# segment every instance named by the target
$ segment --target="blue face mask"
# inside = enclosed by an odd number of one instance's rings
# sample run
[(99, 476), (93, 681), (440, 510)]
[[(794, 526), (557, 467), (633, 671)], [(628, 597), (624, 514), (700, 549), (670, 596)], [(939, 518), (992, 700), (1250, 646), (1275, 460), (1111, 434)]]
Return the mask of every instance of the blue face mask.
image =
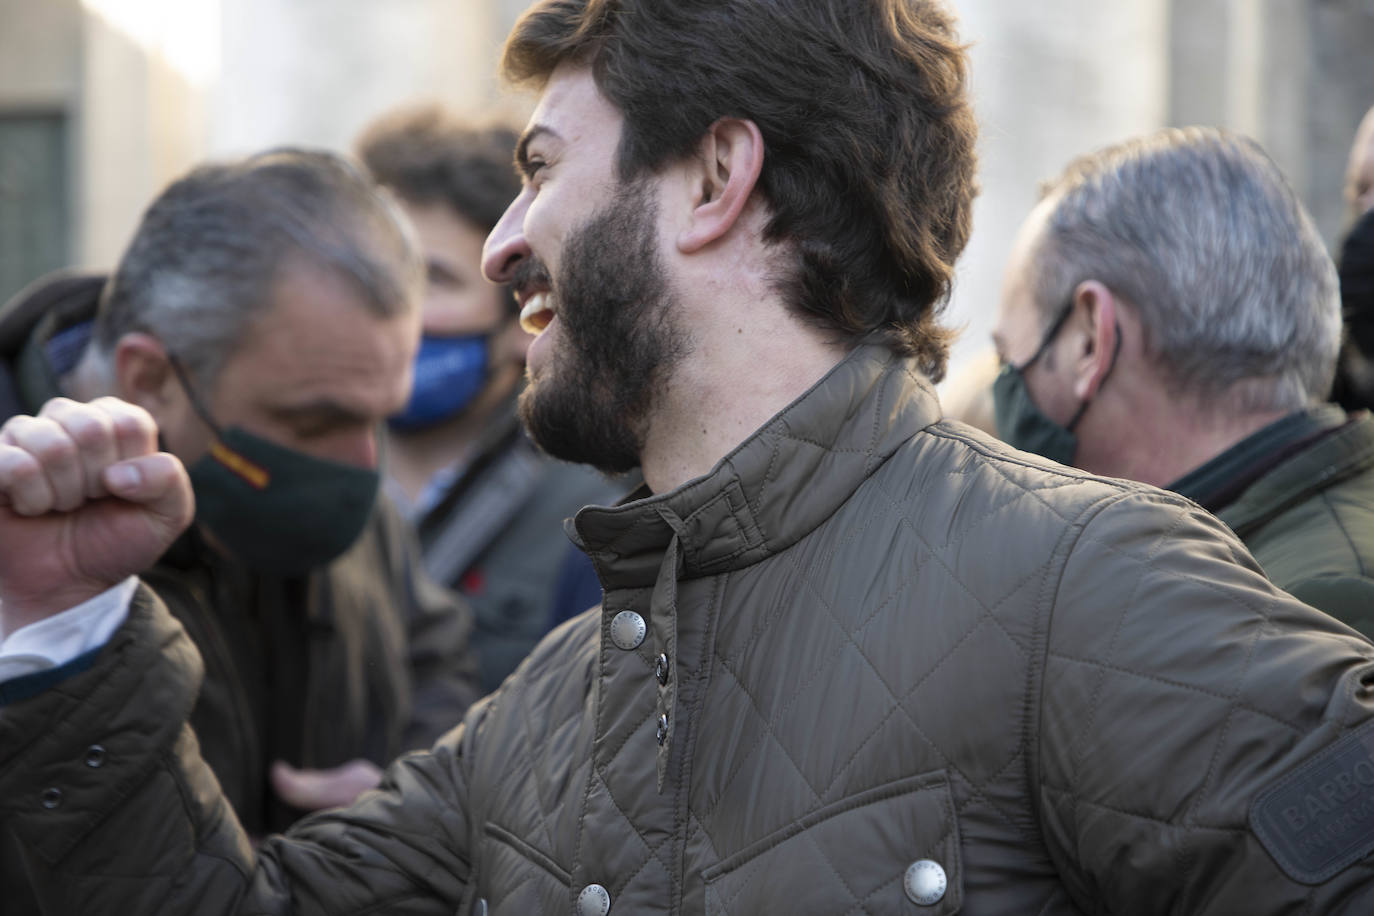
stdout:
[(466, 336), (444, 337), (427, 335), (422, 338), (414, 366), (414, 387), (409, 401), (403, 411), (389, 418), (388, 423), (394, 429), (402, 431), (422, 429), (456, 416), (468, 407), (485, 386), (488, 378), (488, 334)]

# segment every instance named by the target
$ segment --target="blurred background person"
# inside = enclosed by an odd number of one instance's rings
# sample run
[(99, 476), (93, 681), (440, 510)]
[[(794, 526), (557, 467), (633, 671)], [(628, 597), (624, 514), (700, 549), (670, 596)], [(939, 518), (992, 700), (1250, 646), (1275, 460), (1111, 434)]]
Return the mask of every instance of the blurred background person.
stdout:
[(1332, 398), (1348, 410), (1374, 408), (1374, 107), (1371, 107), (1359, 125), (1350, 152), (1344, 189), (1350, 221), (1338, 255), (1343, 314), (1346, 330)]
[(1345, 333), (1337, 375), (1333, 388), (1333, 399), (1347, 410), (1374, 410), (1374, 208), (1359, 217), (1342, 243), (1339, 258), (1339, 271), (1343, 318)]
[(1358, 128), (1350, 151), (1346, 174), (1344, 193), (1349, 210), (1349, 217), (1352, 222), (1374, 209), (1374, 106), (1366, 112)]
[(536, 448), (518, 421), (515, 406), (522, 387), (525, 353), (533, 337), (520, 327), (519, 309), (509, 289), (488, 283), (479, 271), (484, 240), (521, 188), (513, 165), (516, 134), (506, 127), (474, 128), (435, 105), (393, 112), (366, 129), (358, 143), (358, 153), (376, 180), (395, 195), (416, 229), (425, 260), (427, 277), (414, 388), (406, 408), (389, 420), (387, 467), (393, 494), (419, 532), (426, 568), (434, 579), (460, 592), (475, 610), (474, 647), (478, 656), (484, 693), (494, 690), (563, 614), (554, 605), (571, 603), (578, 613), (600, 602), (602, 595), (589, 559), (570, 544), (562, 523), (584, 505), (610, 503), (629, 490), (589, 468), (550, 459)]
[(1326, 402), (1342, 332), (1336, 272), (1314, 225), (1275, 164), (1249, 139), (1212, 129), (1168, 130), (1081, 157), (1046, 187), (1044, 198), (1024, 225), (1008, 267), (994, 339), (1005, 363), (994, 386), (998, 431), (1009, 444), (1095, 473), (1144, 481), (1189, 496), (1233, 527), (1275, 584), (1365, 633), (1374, 636), (1374, 421)]
[[(405, 402), (419, 328), (420, 258), (400, 216), (358, 169), (332, 153), (281, 150), (234, 162), (200, 167), (167, 188), (149, 207), (111, 279), (98, 274), (60, 274), (35, 284), (0, 312), (0, 372), (13, 396), (4, 414), (32, 413), (59, 394), (81, 401), (112, 395), (144, 408), (155, 418), (164, 446), (189, 468), (196, 497), (196, 522), (142, 578), (158, 593), (195, 641), (205, 664), (206, 678), (191, 716), (202, 751), (246, 830), (258, 836), (284, 829), (306, 810), (346, 803), (378, 781), (379, 768), (407, 749), (428, 747), (477, 697), (470, 610), (423, 575), (411, 532), (378, 491), (378, 426)], [(25, 903), (7, 899), (5, 913), (26, 913)], [(91, 767), (100, 767), (105, 750), (92, 749)]]

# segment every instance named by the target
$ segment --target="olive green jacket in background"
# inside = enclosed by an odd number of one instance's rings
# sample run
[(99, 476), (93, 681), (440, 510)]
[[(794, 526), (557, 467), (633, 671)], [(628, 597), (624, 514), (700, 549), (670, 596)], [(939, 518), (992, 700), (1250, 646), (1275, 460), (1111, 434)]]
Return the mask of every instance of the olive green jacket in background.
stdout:
[(1169, 488), (1193, 498), (1215, 513), (1238, 534), (1272, 581), (1299, 598), (1374, 639), (1374, 418), (1364, 412), (1351, 416), (1332, 404), (1292, 414), (1251, 436)]
[[(970, 916), (1364, 914), (1373, 913), (1374, 701), (1374, 644), (1271, 586), (1231, 532), (1195, 504), (1150, 487), (1096, 478), (1015, 452), (961, 425), (947, 422), (913, 363), (865, 346), (702, 477), (670, 492), (579, 513), (575, 526), (605, 585), (606, 604), (553, 631), (499, 691), (476, 705), (432, 750), (401, 757), (383, 786), (346, 811), (312, 816), (253, 854), (184, 727), (201, 671), (192, 643), (148, 589), (92, 669), (0, 714), (0, 807), (30, 852), (27, 862), (51, 914), (425, 914), (640, 913), (781, 914), (900, 913)], [(926, 906), (908, 899), (908, 874), (931, 877), (922, 887)], [(82, 762), (94, 742), (109, 752), (98, 770)]]

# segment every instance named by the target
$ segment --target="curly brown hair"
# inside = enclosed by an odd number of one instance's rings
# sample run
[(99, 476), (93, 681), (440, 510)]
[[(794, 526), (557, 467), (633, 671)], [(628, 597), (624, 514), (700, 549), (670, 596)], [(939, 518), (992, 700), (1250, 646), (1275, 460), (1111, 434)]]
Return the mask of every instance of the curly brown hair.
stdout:
[(749, 119), (759, 127), (766, 149), (759, 187), (771, 211), (764, 238), (787, 245), (794, 263), (780, 280), (781, 293), (817, 327), (839, 332), (847, 341), (880, 340), (899, 353), (916, 356), (923, 371), (937, 381), (943, 375), (951, 333), (936, 322), (951, 290), (954, 262), (968, 239), (974, 194), (976, 125), (968, 98), (966, 52), (955, 36), (952, 17), (934, 0), (543, 0), (521, 17), (505, 46), (502, 69), (512, 83), (539, 86), (565, 61), (589, 66), (599, 88), (626, 119), (616, 169), (623, 181), (654, 171), (693, 152), (708, 127), (723, 116)]
[(470, 125), (439, 105), (430, 104), (391, 111), (368, 126), (356, 143), (358, 155), (376, 181), (412, 203), (425, 204), (441, 202), (484, 231), (491, 231), (520, 190), (520, 182), (511, 168), (517, 132), (504, 124)]

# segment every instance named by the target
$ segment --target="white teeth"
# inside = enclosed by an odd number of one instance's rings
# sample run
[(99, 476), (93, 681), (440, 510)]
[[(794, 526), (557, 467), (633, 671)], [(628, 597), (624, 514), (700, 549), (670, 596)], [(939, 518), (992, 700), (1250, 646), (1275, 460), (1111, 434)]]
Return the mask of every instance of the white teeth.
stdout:
[(547, 304), (547, 293), (541, 292), (529, 297), (523, 303), (519, 318), (521, 325), (528, 333), (537, 334), (547, 326), (554, 316)]
[(521, 310), (520, 317), (522, 321), (530, 318), (535, 314), (541, 311), (545, 310), (546, 293), (539, 293), (525, 300)]

